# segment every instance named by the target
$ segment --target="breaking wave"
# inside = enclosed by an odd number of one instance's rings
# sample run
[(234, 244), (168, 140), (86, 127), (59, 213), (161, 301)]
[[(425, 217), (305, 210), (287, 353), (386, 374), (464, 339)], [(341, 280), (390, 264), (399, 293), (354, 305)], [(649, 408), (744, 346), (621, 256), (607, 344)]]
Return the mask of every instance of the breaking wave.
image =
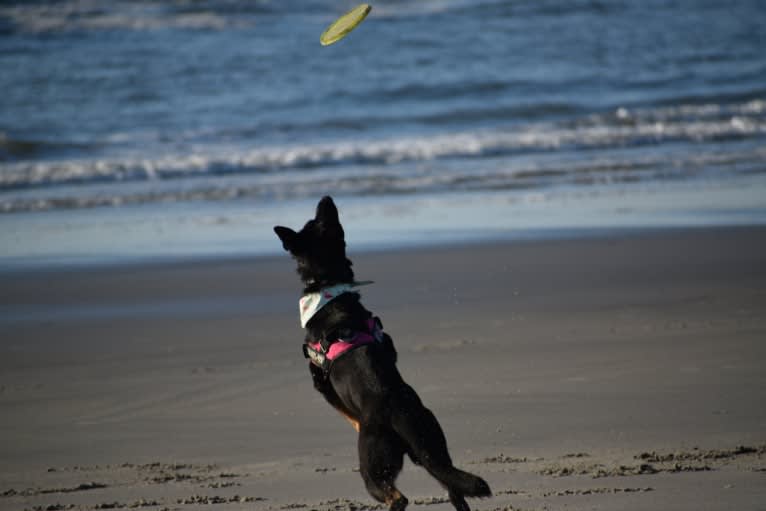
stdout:
[[(26, 189), (75, 184), (169, 180), (191, 177), (275, 173), (346, 167), (372, 167), (463, 158), (478, 159), (578, 149), (605, 149), (648, 146), (676, 142), (692, 143), (760, 139), (766, 135), (766, 101), (755, 100), (731, 106), (709, 104), (641, 109), (620, 108), (614, 111), (556, 123), (535, 123), (524, 126), (378, 140), (347, 140), (301, 145), (263, 147), (250, 150), (232, 150), (213, 147), (188, 154), (174, 154), (150, 158), (132, 157), (28, 160), (11, 162), (0, 166), (0, 190)], [(36, 145), (0, 138), (0, 152), (15, 153), (37, 150)]]
[(227, 2), (198, 2), (184, 5), (180, 2), (151, 2), (141, 1), (115, 2), (107, 5), (98, 0), (69, 0), (58, 2), (32, 2), (0, 7), (0, 22), (5, 18), (2, 28), (8, 32), (21, 32), (38, 34), (81, 31), (106, 31), (115, 29), (137, 31), (171, 28), (177, 29), (219, 30), (249, 26), (254, 22), (249, 16), (270, 12), (269, 3), (256, 0), (248, 3), (236, 2), (227, 6)]

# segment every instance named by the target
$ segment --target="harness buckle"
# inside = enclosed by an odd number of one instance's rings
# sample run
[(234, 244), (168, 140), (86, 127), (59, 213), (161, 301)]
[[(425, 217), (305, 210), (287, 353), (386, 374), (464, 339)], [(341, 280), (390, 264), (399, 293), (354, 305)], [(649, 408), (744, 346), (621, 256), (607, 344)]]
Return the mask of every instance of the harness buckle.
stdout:
[(325, 371), (329, 370), (329, 362), (325, 354), (319, 351), (314, 349), (308, 344), (303, 344), (303, 351), (304, 357), (310, 359), (312, 363), (325, 370)]
[[(382, 323), (377, 316), (368, 320), (367, 325), (367, 331), (358, 332), (345, 328), (338, 329), (331, 332), (324, 338), (317, 341), (313, 344), (305, 342), (302, 347), (304, 357), (310, 359), (313, 364), (319, 367), (327, 374), (329, 373), (333, 360), (328, 357), (331, 346), (335, 343), (341, 341), (354, 344), (359, 335), (365, 335), (369, 339), (375, 343), (383, 343), (386, 337), (383, 331)], [(369, 343), (369, 341), (351, 347), (350, 349)], [(340, 356), (336, 354), (334, 358)], [(347, 351), (344, 350), (340, 355)]]

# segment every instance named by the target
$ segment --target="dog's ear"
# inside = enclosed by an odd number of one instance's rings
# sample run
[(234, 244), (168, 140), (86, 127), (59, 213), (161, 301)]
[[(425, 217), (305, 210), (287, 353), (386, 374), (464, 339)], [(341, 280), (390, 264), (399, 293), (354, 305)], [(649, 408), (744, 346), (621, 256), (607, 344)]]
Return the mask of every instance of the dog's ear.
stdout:
[(296, 248), (298, 235), (295, 231), (289, 228), (281, 226), (275, 226), (274, 231), (283, 243), (283, 246), (286, 251), (291, 252)]
[(339, 220), (338, 210), (331, 197), (325, 196), (318, 202), (315, 218), (315, 220), (323, 231), (327, 233), (330, 233), (342, 240), (344, 237), (344, 232)]

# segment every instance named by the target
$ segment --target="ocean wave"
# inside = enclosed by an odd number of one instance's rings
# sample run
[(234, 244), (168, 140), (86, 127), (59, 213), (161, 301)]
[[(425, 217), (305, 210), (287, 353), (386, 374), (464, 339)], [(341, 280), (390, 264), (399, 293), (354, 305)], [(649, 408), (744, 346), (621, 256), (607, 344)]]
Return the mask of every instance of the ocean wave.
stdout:
[(31, 194), (0, 195), (0, 213), (10, 213), (126, 206), (159, 203), (175, 203), (199, 201), (263, 200), (267, 201), (308, 198), (327, 194), (365, 196), (437, 193), (462, 191), (539, 190), (557, 186), (585, 186), (686, 179), (713, 174), (745, 174), (766, 172), (766, 148), (734, 152), (711, 152), (648, 155), (643, 153), (608, 157), (596, 152), (579, 162), (567, 157), (561, 158), (529, 159), (522, 162), (493, 163), (481, 167), (462, 165), (407, 168), (394, 171), (383, 166), (362, 172), (355, 168), (310, 174), (276, 174), (253, 176), (249, 179), (202, 180), (197, 183), (167, 181), (127, 187), (117, 185), (74, 189), (70, 188), (38, 190)]
[(419, 16), (431, 16), (443, 13), (458, 14), (466, 12), (474, 12), (477, 10), (486, 10), (496, 6), (501, 6), (508, 3), (503, 0), (420, 0), (416, 2), (408, 1), (391, 1), (384, 3), (379, 3), (374, 6), (376, 16), (385, 19), (408, 19)]
[(347, 140), (303, 145), (263, 147), (251, 150), (210, 149), (192, 153), (164, 155), (150, 158), (120, 157), (97, 159), (55, 159), (20, 161), (0, 165), (0, 190), (101, 182), (164, 180), (200, 176), (262, 173), (348, 166), (382, 166), (402, 163), (455, 158), (479, 158), (538, 152), (553, 152), (564, 149), (604, 149), (678, 142), (722, 141), (756, 138), (766, 136), (766, 102), (759, 99), (736, 105), (685, 105), (647, 109), (619, 108), (613, 111), (581, 117), (571, 121), (554, 123), (536, 123), (515, 127), (375, 140)]
[(408, 1), (393, 1), (375, 5), (376, 15), (382, 18), (395, 20), (399, 19), (406, 20), (416, 16), (433, 16), (443, 14), (455, 16), (471, 17), (478, 12), (486, 17), (497, 18), (513, 17), (579, 15), (593, 13), (600, 15), (607, 15), (618, 8), (605, 2), (594, 2), (590, 0), (582, 0), (563, 2), (542, 2), (538, 0), (517, 2), (509, 2), (505, 0), (420, 0), (416, 2)]
[(105, 3), (98, 0), (69, 0), (50, 3), (24, 3), (8, 6), (0, 6), (0, 19), (5, 18), (5, 25), (11, 27), (11, 31), (34, 33), (49, 33), (79, 31), (103, 31), (119, 29), (141, 31), (167, 28), (217, 30), (250, 26), (253, 21), (242, 15), (268, 12), (267, 4), (256, 1), (250, 2), (249, 13), (243, 13), (244, 2), (232, 2), (238, 8), (233, 12), (227, 8), (226, 1), (215, 5), (208, 2), (201, 2), (194, 8), (184, 7), (183, 3), (138, 1)]
[(433, 16), (443, 14), (455, 16), (471, 17), (478, 13), (485, 17), (499, 18), (497, 17), (548, 16), (577, 15), (592, 13), (604, 16), (618, 9), (617, 6), (602, 2), (594, 2), (590, 0), (579, 0), (563, 2), (547, 2), (538, 0), (517, 2), (509, 2), (505, 0), (420, 0), (416, 2), (406, 1), (392, 1), (374, 4), (376, 16), (382, 18), (395, 20), (399, 19), (406, 20), (419, 16)]
[(48, 156), (55, 155), (70, 151), (82, 151), (92, 149), (94, 145), (82, 143), (40, 140), (28, 138), (23, 138), (11, 137), (7, 133), (0, 131), (0, 162), (7, 161), (23, 160)]
[(466, 94), (486, 96), (506, 91), (512, 86), (511, 82), (496, 80), (487, 80), (483, 81), (462, 81), (455, 83), (431, 83), (413, 82), (391, 87), (384, 87), (374, 93), (375, 97), (385, 100), (394, 100), (402, 98), (436, 101), (465, 96)]
[[(675, 124), (690, 122), (727, 122), (735, 118), (744, 116), (749, 123), (764, 124), (766, 113), (766, 101), (748, 95), (746, 100), (730, 104), (718, 102), (696, 103), (670, 103), (659, 106), (627, 105), (604, 111), (588, 114), (585, 106), (575, 102), (559, 101), (544, 101), (507, 104), (499, 101), (488, 105), (486, 101), (472, 105), (455, 104), (427, 111), (388, 112), (384, 113), (368, 112), (333, 112), (332, 116), (324, 118), (303, 117), (277, 121), (265, 120), (256, 124), (240, 127), (230, 127), (220, 130), (200, 130), (181, 133), (180, 139), (192, 140), (201, 136), (209, 138), (219, 136), (232, 140), (250, 141), (256, 137), (271, 133), (302, 133), (309, 134), (330, 131), (349, 132), (382, 131), (406, 125), (422, 125), (436, 127), (497, 124), (511, 122), (518, 125), (518, 130), (539, 131), (562, 129), (577, 130), (582, 128), (617, 127), (633, 123), (654, 124), (658, 123)], [(409, 90), (425, 94), (427, 87), (404, 85), (388, 91)], [(494, 81), (476, 86), (493, 88), (497, 85)], [(446, 91), (460, 90), (459, 86), (447, 86)], [(387, 93), (376, 91), (375, 96)], [(436, 95), (442, 89), (437, 86)]]

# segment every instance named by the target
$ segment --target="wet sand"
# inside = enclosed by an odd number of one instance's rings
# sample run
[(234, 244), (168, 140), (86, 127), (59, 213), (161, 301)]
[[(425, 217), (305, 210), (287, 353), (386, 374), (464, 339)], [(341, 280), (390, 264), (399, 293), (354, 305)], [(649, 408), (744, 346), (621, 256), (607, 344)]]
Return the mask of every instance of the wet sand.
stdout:
[[(471, 503), (473, 509), (632, 509), (639, 510), (764, 509), (766, 490), (766, 227), (686, 230), (603, 235), (584, 239), (506, 243), (359, 254), (351, 253), (357, 278), (377, 282), (363, 289), (364, 303), (380, 317), (400, 351), (400, 370), (442, 422), (456, 465), (486, 477), (496, 496)], [(289, 509), (358, 510), (379, 508), (365, 492), (356, 467), (356, 432), (313, 391), (300, 349), (302, 335), (297, 316), (298, 280), (288, 256), (250, 260), (127, 266), (0, 275), (0, 509)], [(445, 492), (421, 469), (407, 462), (398, 484), (415, 509), (448, 510)]]

